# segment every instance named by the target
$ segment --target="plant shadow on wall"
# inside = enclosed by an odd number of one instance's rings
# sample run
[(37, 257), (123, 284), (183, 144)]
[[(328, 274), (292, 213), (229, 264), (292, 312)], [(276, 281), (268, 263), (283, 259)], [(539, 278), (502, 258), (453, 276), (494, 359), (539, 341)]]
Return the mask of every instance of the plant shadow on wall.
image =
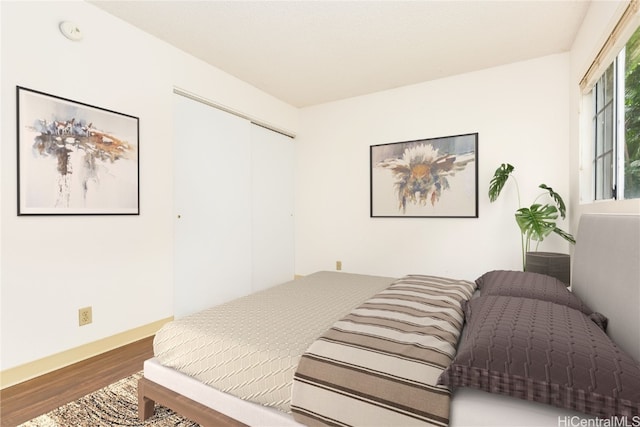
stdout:
[[(550, 187), (545, 184), (540, 184), (539, 188), (546, 190), (534, 199), (533, 204), (528, 207), (519, 207), (515, 213), (515, 220), (521, 232), (521, 239), (523, 271), (526, 267), (526, 253), (531, 250), (531, 242), (536, 240), (535, 251), (544, 239), (553, 232), (574, 245), (575, 243), (574, 237), (557, 226), (556, 222), (559, 216), (564, 220), (566, 216), (566, 206), (561, 196)], [(509, 178), (515, 183), (518, 200), (518, 206), (521, 206), (519, 187), (516, 179), (513, 175), (514, 167), (510, 164), (503, 163), (495, 172), (491, 180), (488, 193), (491, 203), (497, 199)], [(544, 197), (550, 199), (550, 203), (542, 204), (537, 201)]]

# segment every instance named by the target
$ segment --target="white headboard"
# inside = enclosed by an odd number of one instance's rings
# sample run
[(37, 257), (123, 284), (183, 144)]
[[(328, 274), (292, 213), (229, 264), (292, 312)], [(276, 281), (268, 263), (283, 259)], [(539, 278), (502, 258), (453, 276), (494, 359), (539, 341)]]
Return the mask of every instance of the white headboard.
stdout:
[(577, 234), (574, 254), (572, 278), (572, 290), (590, 307), (608, 317), (609, 321), (607, 333), (619, 346), (640, 362), (640, 215), (610, 214), (586, 214), (581, 216)]

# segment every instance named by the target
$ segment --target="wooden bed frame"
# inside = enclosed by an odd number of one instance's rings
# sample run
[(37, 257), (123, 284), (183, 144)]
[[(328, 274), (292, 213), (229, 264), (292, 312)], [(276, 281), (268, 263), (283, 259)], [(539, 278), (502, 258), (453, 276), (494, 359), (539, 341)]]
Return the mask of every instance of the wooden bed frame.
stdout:
[[(640, 257), (640, 215), (587, 214), (581, 218), (573, 264), (572, 289), (593, 309), (606, 314), (609, 318), (609, 335), (636, 360), (640, 361), (640, 330), (627, 326), (640, 324), (640, 267), (638, 261)], [(139, 410), (139, 418), (144, 421), (153, 415), (155, 403), (168, 407), (183, 416), (204, 426), (243, 426), (247, 425), (221, 412), (217, 411), (143, 377), (138, 382)], [(502, 396), (494, 396), (500, 399), (501, 410), (517, 411), (530, 403)], [(452, 420), (454, 411), (462, 412), (455, 408), (455, 399), (452, 399)], [(557, 426), (558, 415), (549, 415), (546, 420), (555, 419)], [(624, 294), (624, 298), (615, 297)], [(512, 400), (513, 406), (508, 408)], [(481, 423), (477, 425), (492, 425)]]
[(143, 377), (138, 381), (138, 393), (139, 415), (140, 420), (144, 421), (154, 415), (156, 403), (169, 408), (175, 412), (203, 426), (237, 427), (246, 426), (246, 424), (240, 422), (208, 407), (183, 396), (178, 393), (151, 381)]

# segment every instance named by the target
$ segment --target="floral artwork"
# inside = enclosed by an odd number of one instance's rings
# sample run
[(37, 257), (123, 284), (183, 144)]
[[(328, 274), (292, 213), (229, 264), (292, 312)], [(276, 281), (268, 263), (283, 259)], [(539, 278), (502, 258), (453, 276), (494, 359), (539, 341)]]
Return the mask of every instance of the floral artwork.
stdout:
[(477, 134), (462, 135), (371, 146), (371, 217), (477, 217)]
[(18, 215), (43, 214), (139, 214), (138, 135), (138, 118), (27, 89), (18, 86), (18, 201)]

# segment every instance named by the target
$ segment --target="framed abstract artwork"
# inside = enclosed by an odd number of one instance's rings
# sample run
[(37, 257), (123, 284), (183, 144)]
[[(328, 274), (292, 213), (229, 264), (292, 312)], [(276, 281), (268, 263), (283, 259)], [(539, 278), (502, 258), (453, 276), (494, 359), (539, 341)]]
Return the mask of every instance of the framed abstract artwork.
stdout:
[(18, 215), (139, 215), (139, 118), (18, 86), (17, 97)]
[(458, 135), (384, 144), (370, 146), (370, 217), (445, 217), (478, 218), (478, 133)]

